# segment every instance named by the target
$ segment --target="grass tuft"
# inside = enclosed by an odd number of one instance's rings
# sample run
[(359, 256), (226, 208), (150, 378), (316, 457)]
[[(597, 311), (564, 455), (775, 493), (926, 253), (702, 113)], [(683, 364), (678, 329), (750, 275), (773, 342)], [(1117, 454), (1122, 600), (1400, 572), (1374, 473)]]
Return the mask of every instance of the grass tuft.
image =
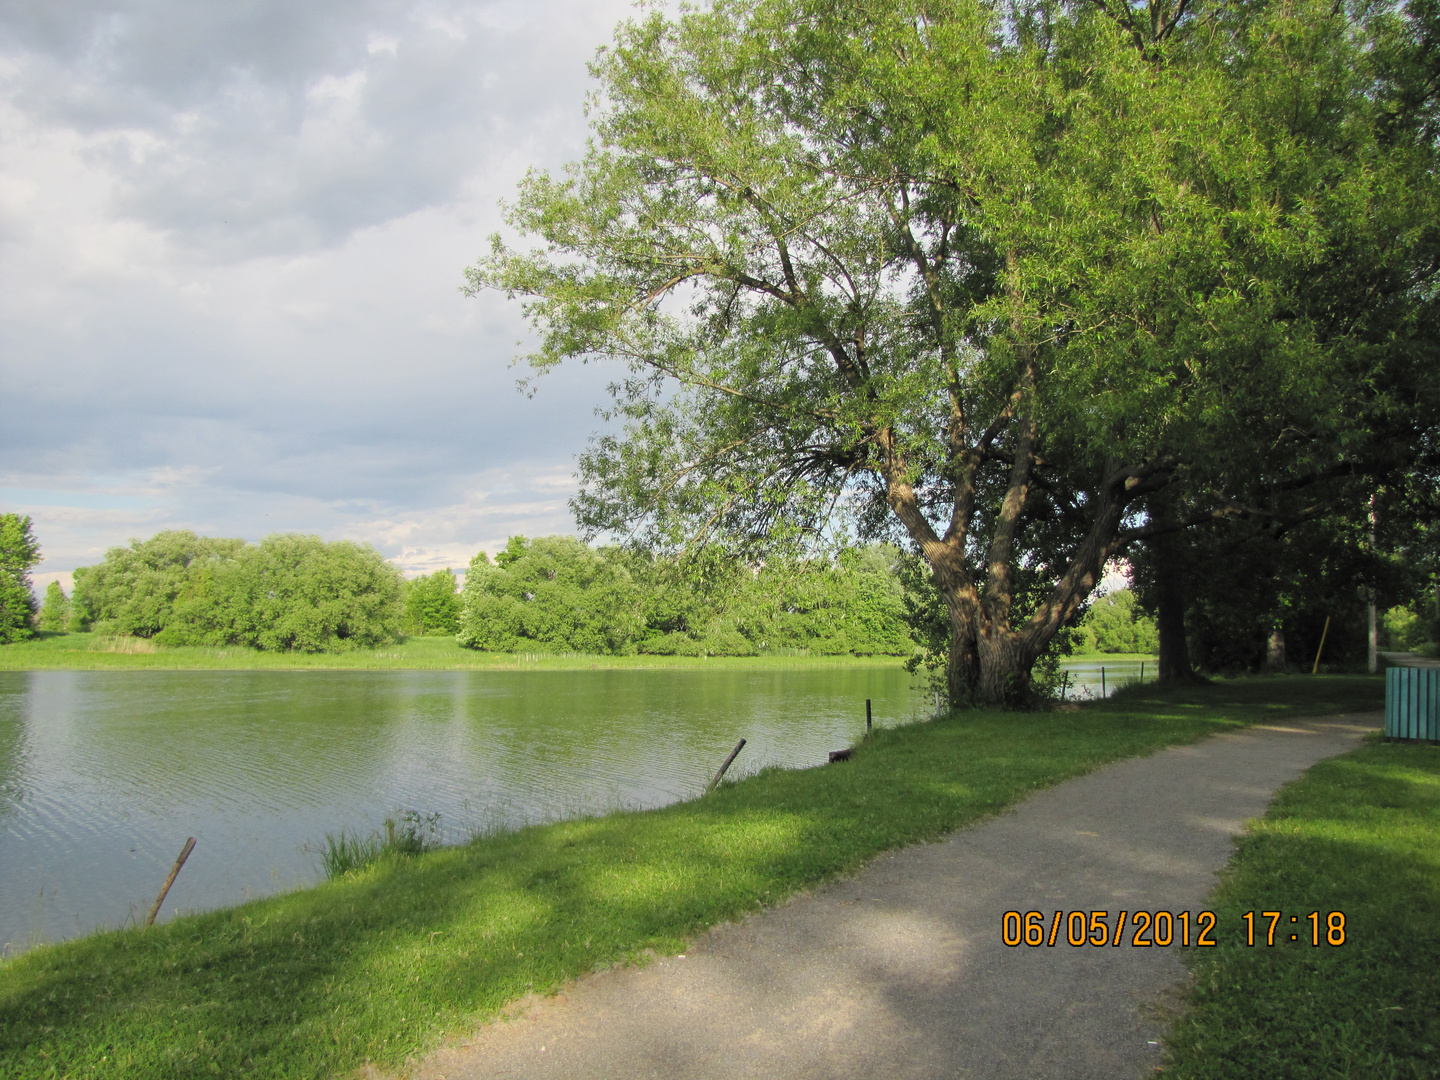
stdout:
[(364, 838), (343, 828), (339, 834), (325, 833), (325, 846), (317, 851), (327, 879), (341, 878), (386, 860), (421, 855), (441, 846), (440, 831), (441, 814), (437, 812), (425, 813), (411, 809), (398, 809), (383, 822), (383, 834), (377, 830)]

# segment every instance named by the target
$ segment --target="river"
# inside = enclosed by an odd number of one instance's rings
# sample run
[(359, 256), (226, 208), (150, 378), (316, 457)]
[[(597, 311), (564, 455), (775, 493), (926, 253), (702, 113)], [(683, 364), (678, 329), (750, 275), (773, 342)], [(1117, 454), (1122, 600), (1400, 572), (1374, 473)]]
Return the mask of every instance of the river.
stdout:
[[(373, 831), (398, 809), (439, 814), (442, 838), (453, 843), (479, 832), (615, 809), (660, 806), (698, 793), (738, 738), (748, 740), (730, 775), (744, 775), (766, 766), (813, 767), (863, 734), (868, 697), (877, 727), (909, 723), (933, 712), (933, 699), (894, 664), (871, 666), (510, 672), (334, 671), (0, 671), (0, 953), (13, 954), (34, 944), (142, 921), (187, 836), (198, 844), (165, 903), (161, 920), (309, 884), (321, 877), (316, 851), (328, 833)], [(1076, 667), (1073, 696), (1099, 695), (1099, 664)], [(1108, 666), (1106, 690), (1135, 677), (1137, 664)]]

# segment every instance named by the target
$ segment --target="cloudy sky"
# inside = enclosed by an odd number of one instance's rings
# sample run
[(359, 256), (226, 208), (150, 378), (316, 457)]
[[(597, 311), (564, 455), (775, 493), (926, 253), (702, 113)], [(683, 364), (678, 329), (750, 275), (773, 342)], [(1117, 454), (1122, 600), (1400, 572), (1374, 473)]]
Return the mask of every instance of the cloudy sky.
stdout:
[(45, 558), (35, 577), (40, 586), (100, 557), (107, 547), (169, 527), (251, 539), (290, 529), (370, 542), (410, 573), (466, 563), (478, 548), (494, 551), (508, 535), (574, 531), (568, 509), (575, 455), (594, 426), (606, 372), (581, 366), (548, 376), (532, 400), (517, 393), (511, 360), (526, 328), (502, 296), (462, 297), (463, 272), (501, 223), (497, 205), (531, 164), (554, 169), (583, 151), (586, 62), (632, 9), (626, 1), (544, 0), (516, 3), (296, 0), (10, 0), (0, 8), (0, 507), (32, 515)]

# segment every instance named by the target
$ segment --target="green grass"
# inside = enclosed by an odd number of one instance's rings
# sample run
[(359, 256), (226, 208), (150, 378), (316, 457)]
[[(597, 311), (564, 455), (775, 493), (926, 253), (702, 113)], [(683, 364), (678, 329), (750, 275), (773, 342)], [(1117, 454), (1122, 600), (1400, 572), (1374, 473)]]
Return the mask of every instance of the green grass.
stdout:
[(768, 770), (689, 803), (523, 829), (410, 858), (389, 860), (313, 888), (143, 929), (119, 931), (37, 949), (0, 964), (0, 1077), (332, 1077), (370, 1060), (394, 1068), (532, 991), (548, 991), (589, 970), (683, 950), (688, 937), (860, 866), (883, 850), (930, 839), (995, 812), (1031, 792), (1112, 761), (1269, 717), (1379, 706), (1382, 684), (1374, 678), (1321, 677), (1232, 682), (1168, 692), (1140, 686), (1080, 711), (1039, 714), (980, 712), (875, 733), (847, 763), (808, 770)]
[(900, 665), (902, 657), (815, 656), (804, 654), (745, 657), (612, 656), (569, 653), (490, 653), (461, 648), (452, 637), (417, 637), (380, 649), (318, 654), (264, 652), (244, 647), (162, 646), (145, 639), (106, 637), (88, 633), (42, 635), (28, 641), (0, 646), (0, 670), (266, 670), (270, 669), (535, 670), (697, 668), (774, 668)]
[[(1168, 1035), (1166, 1075), (1187, 1080), (1327, 1080), (1344, 1077), (1407, 1080), (1440, 1075), (1440, 748), (1375, 741), (1354, 753), (1317, 764), (1301, 779), (1284, 787), (1266, 817), (1248, 830), (1212, 901), (1222, 927), (1232, 928), (1218, 948), (1190, 954), (1196, 981), (1187, 1006)], [(1241, 912), (1266, 910), (1300, 915), (1305, 929), (1298, 944), (1279, 934), (1275, 947), (1243, 946)], [(1323, 922), (1333, 910), (1346, 913), (1344, 945), (1311, 947), (1305, 914), (1319, 910)], [(1268, 922), (1257, 915), (1257, 938)]]

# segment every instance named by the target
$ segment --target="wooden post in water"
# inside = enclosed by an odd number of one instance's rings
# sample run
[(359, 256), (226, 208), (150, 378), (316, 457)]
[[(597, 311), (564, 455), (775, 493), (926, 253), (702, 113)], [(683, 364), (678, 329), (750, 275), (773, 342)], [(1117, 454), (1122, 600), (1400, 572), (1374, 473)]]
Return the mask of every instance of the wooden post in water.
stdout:
[(707, 794), (717, 786), (732, 763), (746, 744), (747, 739), (741, 738), (720, 767), (705, 789)]
[(1067, 668), (1063, 674), (1062, 687), (1062, 703), (1064, 703), (1066, 699), (1066, 695), (1068, 691), (1068, 684), (1070, 672)]
[(872, 731), (872, 714), (871, 699), (866, 699), (866, 736), (869, 737)]
[(1328, 629), (1332, 618), (1328, 614), (1322, 632), (1322, 637), (1316, 655), (1312, 671), (1312, 675), (1318, 674), (1318, 667), (1328, 633)]
[(1106, 675), (1105, 668), (1102, 664), (1101, 668), (1102, 684), (1102, 699), (1108, 696), (1106, 689)]
[(186, 842), (146, 919), (146, 927), (153, 925), (163, 902), (196, 843), (195, 837), (189, 837)]
[(1142, 659), (1140, 669), (1139, 682), (1143, 685), (1145, 663)]

